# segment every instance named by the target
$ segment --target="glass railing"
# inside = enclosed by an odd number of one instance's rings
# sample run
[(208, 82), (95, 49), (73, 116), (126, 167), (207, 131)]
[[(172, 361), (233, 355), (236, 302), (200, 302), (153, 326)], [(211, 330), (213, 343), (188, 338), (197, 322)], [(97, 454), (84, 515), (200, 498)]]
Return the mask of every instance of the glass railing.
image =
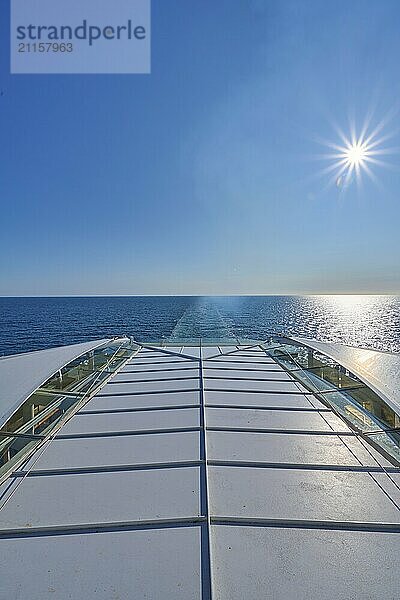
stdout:
[(0, 429), (0, 482), (4, 477), (15, 465), (31, 453), (36, 446), (50, 435), (62, 422), (66, 418), (82, 404), (86, 402), (110, 376), (126, 361), (138, 351), (139, 347), (136, 343), (126, 338), (118, 338), (96, 348), (74, 359), (55, 373), (40, 387), (34, 391)]
[(145, 346), (153, 346), (169, 348), (187, 346), (193, 347), (228, 346), (230, 347), (239, 345), (250, 346), (263, 343), (259, 340), (236, 337), (235, 338), (227, 337), (186, 337), (180, 338), (173, 338), (175, 339), (167, 338), (163, 338), (160, 340), (151, 341), (147, 342), (143, 342)]
[(330, 406), (354, 428), (396, 461), (400, 463), (400, 416), (378, 395), (355, 375), (338, 363), (320, 352), (289, 339), (271, 337), (264, 343), (264, 347), (268, 354), (272, 357), (305, 387), (318, 396), (321, 401)]

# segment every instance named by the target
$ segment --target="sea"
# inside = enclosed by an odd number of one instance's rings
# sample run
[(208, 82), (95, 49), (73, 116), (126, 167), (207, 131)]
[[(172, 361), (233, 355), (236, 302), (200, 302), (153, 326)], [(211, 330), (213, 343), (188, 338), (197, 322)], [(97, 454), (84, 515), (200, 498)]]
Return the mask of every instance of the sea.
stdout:
[(400, 296), (372, 295), (321, 295), (315, 296), (143, 296), (71, 297), (0, 297), (0, 356), (121, 335), (128, 335), (141, 342), (188, 342), (201, 338), (204, 343), (215, 341), (237, 342), (248, 340), (265, 340), (272, 334), (288, 334), (314, 338), (324, 341), (333, 341), (355, 346), (395, 352), (400, 352)]

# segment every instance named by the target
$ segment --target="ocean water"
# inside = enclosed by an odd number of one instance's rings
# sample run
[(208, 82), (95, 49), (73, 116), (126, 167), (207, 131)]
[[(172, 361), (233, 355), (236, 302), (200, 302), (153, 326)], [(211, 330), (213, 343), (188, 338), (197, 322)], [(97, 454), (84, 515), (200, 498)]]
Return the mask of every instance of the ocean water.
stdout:
[(140, 341), (149, 342), (165, 339), (172, 341), (201, 337), (206, 340), (218, 338), (235, 341), (239, 339), (265, 339), (271, 333), (295, 334), (327, 341), (336, 341), (352, 345), (400, 352), (400, 296), (235, 296), (231, 297), (98, 297), (0, 298), (0, 355), (5, 355), (119, 335), (129, 335)]

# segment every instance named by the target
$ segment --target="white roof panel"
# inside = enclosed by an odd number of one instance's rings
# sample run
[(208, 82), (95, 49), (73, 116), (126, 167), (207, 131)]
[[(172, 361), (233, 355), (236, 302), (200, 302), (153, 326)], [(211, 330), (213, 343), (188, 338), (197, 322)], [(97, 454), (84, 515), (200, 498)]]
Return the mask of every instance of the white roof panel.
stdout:
[(391, 533), (350, 531), (333, 531), (317, 529), (276, 528), (217, 526), (213, 528), (213, 559), (218, 566), (218, 575), (215, 582), (215, 594), (218, 599), (241, 600), (259, 600), (264, 597), (279, 600), (368, 600), (393, 600), (399, 598), (399, 577), (400, 565), (399, 536)]
[(0, 575), (4, 597), (37, 600), (52, 598), (59, 600), (83, 599), (88, 600), (131, 600), (135, 598), (183, 600), (201, 600), (200, 570), (201, 566), (201, 527), (191, 527), (97, 533), (86, 533), (79, 535), (63, 535), (1, 540), (2, 558), (0, 566)]

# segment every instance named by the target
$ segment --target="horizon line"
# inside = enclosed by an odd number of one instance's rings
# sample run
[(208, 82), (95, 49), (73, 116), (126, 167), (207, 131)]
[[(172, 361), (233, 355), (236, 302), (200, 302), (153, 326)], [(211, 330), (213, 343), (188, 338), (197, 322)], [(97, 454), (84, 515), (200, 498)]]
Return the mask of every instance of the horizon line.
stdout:
[(249, 293), (245, 294), (237, 293), (232, 293), (224, 294), (220, 293), (198, 294), (36, 294), (4, 295), (0, 294), (0, 298), (94, 298), (117, 297), (130, 297), (134, 298), (151, 297), (239, 297), (278, 297), (282, 296), (301, 297), (310, 296), (308, 297), (319, 296), (400, 296), (400, 292), (394, 293), (383, 292), (379, 293), (375, 292), (338, 292), (332, 293), (324, 292), (320, 293), (316, 292), (307, 292), (305, 293)]

